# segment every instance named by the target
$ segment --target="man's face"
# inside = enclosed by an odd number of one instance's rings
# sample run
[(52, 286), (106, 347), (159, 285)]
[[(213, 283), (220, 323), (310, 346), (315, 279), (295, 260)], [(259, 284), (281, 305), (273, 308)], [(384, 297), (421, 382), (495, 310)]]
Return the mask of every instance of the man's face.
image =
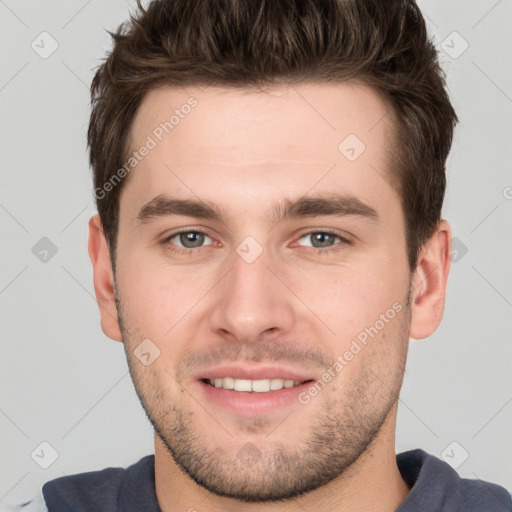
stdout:
[[(117, 298), (126, 353), (137, 392), (156, 431), (176, 463), (196, 481), (214, 493), (249, 501), (288, 498), (331, 481), (359, 458), (394, 413), (406, 360), (410, 320), (408, 300), (410, 280), (400, 199), (391, 185), (391, 113), (372, 89), (355, 83), (284, 86), (263, 92), (237, 89), (160, 88), (147, 95), (131, 128), (131, 150), (138, 149), (152, 139), (155, 145), (135, 168), (121, 194), (116, 273)], [(166, 199), (204, 202), (220, 216), (208, 216), (206, 209), (185, 209), (165, 203)], [(179, 109), (177, 113), (169, 133), (157, 129)], [(318, 199), (339, 200), (334, 214), (330, 204), (314, 202)], [(192, 96), (198, 103), (192, 108), (182, 108)], [(302, 207), (289, 207), (302, 198)]]

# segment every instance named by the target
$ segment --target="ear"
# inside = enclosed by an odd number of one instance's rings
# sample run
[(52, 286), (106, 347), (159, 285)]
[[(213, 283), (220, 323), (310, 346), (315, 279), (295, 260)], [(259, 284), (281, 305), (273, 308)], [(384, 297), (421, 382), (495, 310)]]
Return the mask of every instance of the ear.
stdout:
[(441, 219), (434, 234), (422, 248), (419, 253), (417, 266), (413, 278), (411, 296), (411, 324), (410, 337), (416, 339), (423, 339), (433, 334), (438, 327), (442, 319), (444, 310), (446, 285), (451, 263), (452, 239), (450, 225), (445, 221)]
[(93, 274), (95, 294), (100, 311), (101, 325), (103, 332), (110, 338), (116, 341), (122, 341), (122, 338), (117, 311), (115, 303), (114, 279), (109, 250), (99, 215), (92, 216), (89, 222), (89, 235), (88, 248), (89, 254), (93, 267)]

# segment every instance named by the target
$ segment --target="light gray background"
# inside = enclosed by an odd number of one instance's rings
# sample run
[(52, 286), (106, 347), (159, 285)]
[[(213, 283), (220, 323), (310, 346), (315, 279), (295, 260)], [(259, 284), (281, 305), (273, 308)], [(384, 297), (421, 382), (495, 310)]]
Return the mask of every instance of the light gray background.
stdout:
[[(92, 283), (92, 270), (87, 251), (87, 220), (95, 212), (85, 142), (89, 111), (89, 86), (95, 66), (111, 44), (105, 29), (114, 30), (135, 4), (124, 0), (0, 1), (1, 64), (0, 73), (2, 184), (0, 192), (1, 252), (0, 299), (2, 335), (0, 417), (1, 446), (0, 509), (35, 495), (43, 483), (61, 475), (128, 465), (153, 452), (152, 431), (135, 394), (121, 344), (110, 340), (101, 332)], [(398, 452), (419, 447), (439, 457), (452, 442), (460, 443), (447, 453), (456, 461), (470, 454), (457, 470), (462, 476), (493, 481), (512, 490), (512, 341), (512, 228), (512, 177), (510, 166), (512, 159), (512, 1), (424, 0), (420, 3), (440, 50), (452, 99), (460, 119), (448, 167), (448, 186), (444, 215), (451, 223), (459, 247), (449, 279), (445, 317), (439, 330), (428, 340), (412, 341), (399, 412), (396, 447)], [(47, 469), (42, 469), (30, 455), (45, 440), (58, 452), (58, 459)], [(44, 30), (59, 43), (56, 51), (45, 60), (31, 48), (32, 41), (40, 42)], [(31, 251), (42, 237), (50, 238), (58, 252), (44, 264)], [(47, 52), (51, 40), (44, 39)]]

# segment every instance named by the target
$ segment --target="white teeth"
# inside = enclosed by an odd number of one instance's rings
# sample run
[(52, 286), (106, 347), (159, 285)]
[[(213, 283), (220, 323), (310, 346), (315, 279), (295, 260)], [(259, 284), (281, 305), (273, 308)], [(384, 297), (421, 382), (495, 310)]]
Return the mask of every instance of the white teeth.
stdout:
[(221, 388), (238, 391), (253, 392), (265, 392), (284, 389), (282, 388), (290, 388), (302, 383), (298, 381), (279, 379), (268, 379), (256, 380), (238, 379), (230, 377), (221, 378), (209, 379), (209, 383), (216, 388)]
[(238, 379), (234, 379), (234, 390), (237, 391), (251, 391), (251, 382), (250, 380)]
[(283, 388), (284, 386), (284, 380), (282, 379), (271, 379), (270, 382), (270, 389), (273, 390), (278, 390)]
[(250, 389), (254, 392), (266, 392), (270, 391), (270, 380), (266, 379), (262, 379), (264, 380), (256, 380), (252, 381), (252, 389)]
[[(226, 389), (234, 389), (235, 385), (235, 379), (234, 379), (230, 377), (227, 377), (223, 379), (219, 379), (221, 382), (222, 383), (218, 386), (215, 387), (222, 387)], [(218, 380), (216, 379), (215, 379), (216, 381)]]

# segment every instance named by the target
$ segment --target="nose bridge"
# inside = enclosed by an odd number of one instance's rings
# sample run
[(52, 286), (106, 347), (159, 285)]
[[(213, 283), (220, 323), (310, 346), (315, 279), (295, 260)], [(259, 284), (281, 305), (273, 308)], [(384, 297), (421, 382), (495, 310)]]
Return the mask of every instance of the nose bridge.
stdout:
[(251, 237), (247, 237), (237, 248), (231, 259), (232, 264), (231, 268), (218, 291), (211, 316), (211, 328), (224, 336), (228, 335), (232, 338), (243, 343), (250, 343), (258, 340), (267, 331), (287, 331), (293, 324), (294, 315), (290, 295), (286, 293), (286, 289), (279, 281), (268, 267), (272, 267), (272, 259), (270, 253), (266, 250)]

